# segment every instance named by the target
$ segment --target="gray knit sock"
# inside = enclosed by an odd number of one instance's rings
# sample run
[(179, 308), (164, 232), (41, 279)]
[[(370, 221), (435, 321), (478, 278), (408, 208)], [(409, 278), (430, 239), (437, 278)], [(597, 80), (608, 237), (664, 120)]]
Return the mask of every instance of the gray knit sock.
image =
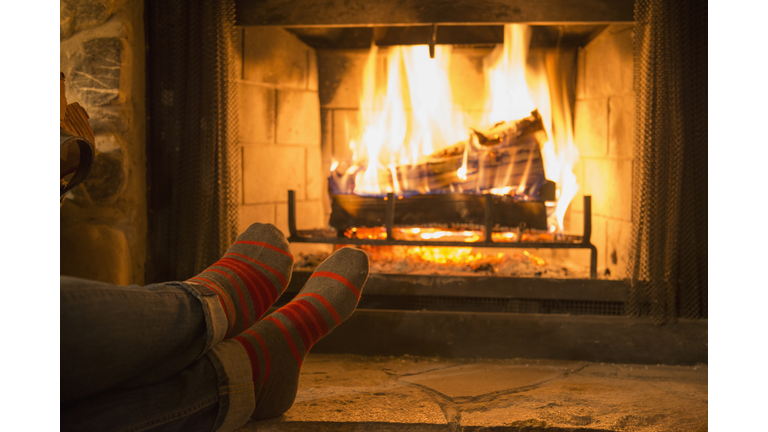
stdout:
[(244, 233), (240, 234), (221, 259), (187, 282), (203, 285), (216, 293), (228, 319), (228, 328), (225, 339), (239, 334), (256, 323), (284, 291), (290, 280), (294, 259), (289, 249), (289, 244), (282, 232), (273, 225), (254, 223)]
[(352, 315), (358, 303), (361, 292), (368, 276), (369, 263), (367, 254), (361, 250), (345, 247), (335, 252), (320, 265), (300, 292), (293, 300), (241, 334), (224, 343), (241, 345), (250, 359), (257, 405), (251, 418), (260, 419), (277, 417), (290, 408), (296, 396), (300, 369), (304, 358), (312, 346), (321, 338)]

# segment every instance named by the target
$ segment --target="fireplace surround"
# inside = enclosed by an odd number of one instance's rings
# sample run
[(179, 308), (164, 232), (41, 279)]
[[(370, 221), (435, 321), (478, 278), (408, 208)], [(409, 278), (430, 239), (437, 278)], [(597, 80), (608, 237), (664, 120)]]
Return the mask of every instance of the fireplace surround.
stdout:
[[(581, 187), (566, 217), (566, 229), (576, 231), (585, 225), (584, 195), (592, 196), (592, 242), (598, 249), (597, 273), (603, 277), (608, 269), (614, 278), (635, 278), (637, 263), (630, 260), (637, 238), (632, 195), (637, 187), (639, 164), (647, 167), (647, 154), (637, 155), (636, 107), (640, 105), (637, 83), (647, 78), (636, 62), (652, 23), (637, 19), (639, 3), (591, 1), (588, 5), (556, 0), (536, 7), (520, 2), (463, 3), (415, 5), (403, 1), (368, 4), (305, 3), (288, 7), (279, 2), (251, 2), (242, 0), (230, 11), (237, 25), (229, 34), (232, 53), (220, 62), (232, 65), (234, 78), (231, 83), (239, 98), (236, 157), (240, 175), (233, 187), (236, 192), (237, 231), (253, 222), (271, 222), (290, 235), (287, 190), (295, 190), (296, 230), (324, 228), (330, 215), (325, 182), (336, 149), (345, 145), (344, 126), (349, 127), (356, 102), (354, 87), (343, 83), (354, 74), (356, 59), (372, 41), (383, 44), (431, 42), (463, 45), (469, 63), (489, 44), (500, 43), (494, 25), (523, 22), (544, 28), (537, 42), (545, 46), (559, 27), (592, 27), (592, 31), (573, 31), (574, 128), (581, 158), (574, 169)], [(373, 275), (367, 291), (380, 308), (449, 310), (602, 315), (631, 314), (645, 316), (665, 294), (652, 295), (620, 280), (568, 281), (539, 279), (508, 284), (490, 278), (432, 277), (407, 278), (403, 275)], [(163, 94), (162, 86), (153, 87), (153, 56), (164, 52), (157, 39), (162, 30), (152, 26), (152, 6), (148, 7), (149, 71), (149, 94)], [(150, 232), (160, 232), (173, 221), (159, 198), (149, 208), (162, 223), (150, 224)], [(149, 142), (157, 142), (163, 120), (150, 103)], [(161, 260), (151, 279), (162, 278), (162, 268), (174, 267), (173, 260)], [(160, 157), (148, 155), (156, 173), (165, 167)], [(473, 282), (481, 287), (474, 297), (460, 291)], [(305, 275), (296, 273), (288, 295), (295, 291)], [(160, 258), (170, 243), (157, 246), (154, 258)], [(330, 250), (329, 245), (304, 250), (297, 242), (296, 251)], [(706, 317), (706, 306), (697, 313), (685, 316), (696, 318)], [(658, 322), (675, 321), (666, 311)], [(150, 185), (160, 185), (173, 179), (151, 181)], [(461, 297), (469, 299), (461, 306), (454, 301)], [(629, 301), (645, 306), (627, 308)], [(568, 321), (576, 327), (587, 321)], [(440, 28), (452, 28), (448, 33), (440, 33)]]

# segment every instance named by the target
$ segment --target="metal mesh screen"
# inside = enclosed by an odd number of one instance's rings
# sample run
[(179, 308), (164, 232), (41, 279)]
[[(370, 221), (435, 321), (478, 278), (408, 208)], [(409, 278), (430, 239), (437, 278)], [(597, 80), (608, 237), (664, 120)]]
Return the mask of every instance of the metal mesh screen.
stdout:
[(634, 65), (636, 101), (636, 130), (633, 183), (633, 241), (629, 266), (631, 284), (628, 313), (634, 316), (650, 316), (659, 324), (674, 321), (677, 317), (692, 318), (707, 318), (707, 2), (684, 0), (635, 0)]
[(217, 260), (237, 236), (239, 158), (237, 143), (237, 97), (234, 36), (235, 8), (233, 0), (203, 0), (199, 1), (171, 0), (156, 1), (148, 0), (145, 4), (145, 20), (147, 40), (148, 142), (149, 227), (147, 281), (182, 280), (192, 276)]

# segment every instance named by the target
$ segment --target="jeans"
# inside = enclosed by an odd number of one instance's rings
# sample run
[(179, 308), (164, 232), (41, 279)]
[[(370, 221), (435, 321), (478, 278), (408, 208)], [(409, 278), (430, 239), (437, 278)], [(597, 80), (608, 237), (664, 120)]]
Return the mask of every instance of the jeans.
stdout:
[(200, 285), (177, 282), (139, 286), (116, 286), (100, 282), (61, 276), (61, 430), (128, 431), (156, 430), (161, 431), (194, 431), (231, 430), (241, 426), (248, 420), (256, 405), (249, 360), (245, 352), (227, 344), (220, 345), (227, 327), (226, 316), (214, 292)]

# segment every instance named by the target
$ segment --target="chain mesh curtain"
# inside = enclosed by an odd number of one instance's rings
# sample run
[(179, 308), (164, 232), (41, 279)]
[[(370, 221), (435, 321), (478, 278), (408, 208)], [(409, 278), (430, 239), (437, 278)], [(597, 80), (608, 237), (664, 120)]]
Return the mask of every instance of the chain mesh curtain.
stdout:
[(683, 0), (635, 0), (634, 66), (635, 70), (636, 112), (635, 166), (633, 185), (633, 241), (629, 266), (631, 287), (628, 308), (630, 316), (651, 316), (656, 323), (663, 324), (681, 318), (707, 318), (707, 2)]
[(234, 34), (235, 11), (234, 0), (147, 0), (145, 4), (145, 20), (147, 40), (148, 123), (149, 246), (146, 281), (155, 282), (189, 278), (217, 260), (237, 236), (239, 157), (237, 146), (237, 105)]

